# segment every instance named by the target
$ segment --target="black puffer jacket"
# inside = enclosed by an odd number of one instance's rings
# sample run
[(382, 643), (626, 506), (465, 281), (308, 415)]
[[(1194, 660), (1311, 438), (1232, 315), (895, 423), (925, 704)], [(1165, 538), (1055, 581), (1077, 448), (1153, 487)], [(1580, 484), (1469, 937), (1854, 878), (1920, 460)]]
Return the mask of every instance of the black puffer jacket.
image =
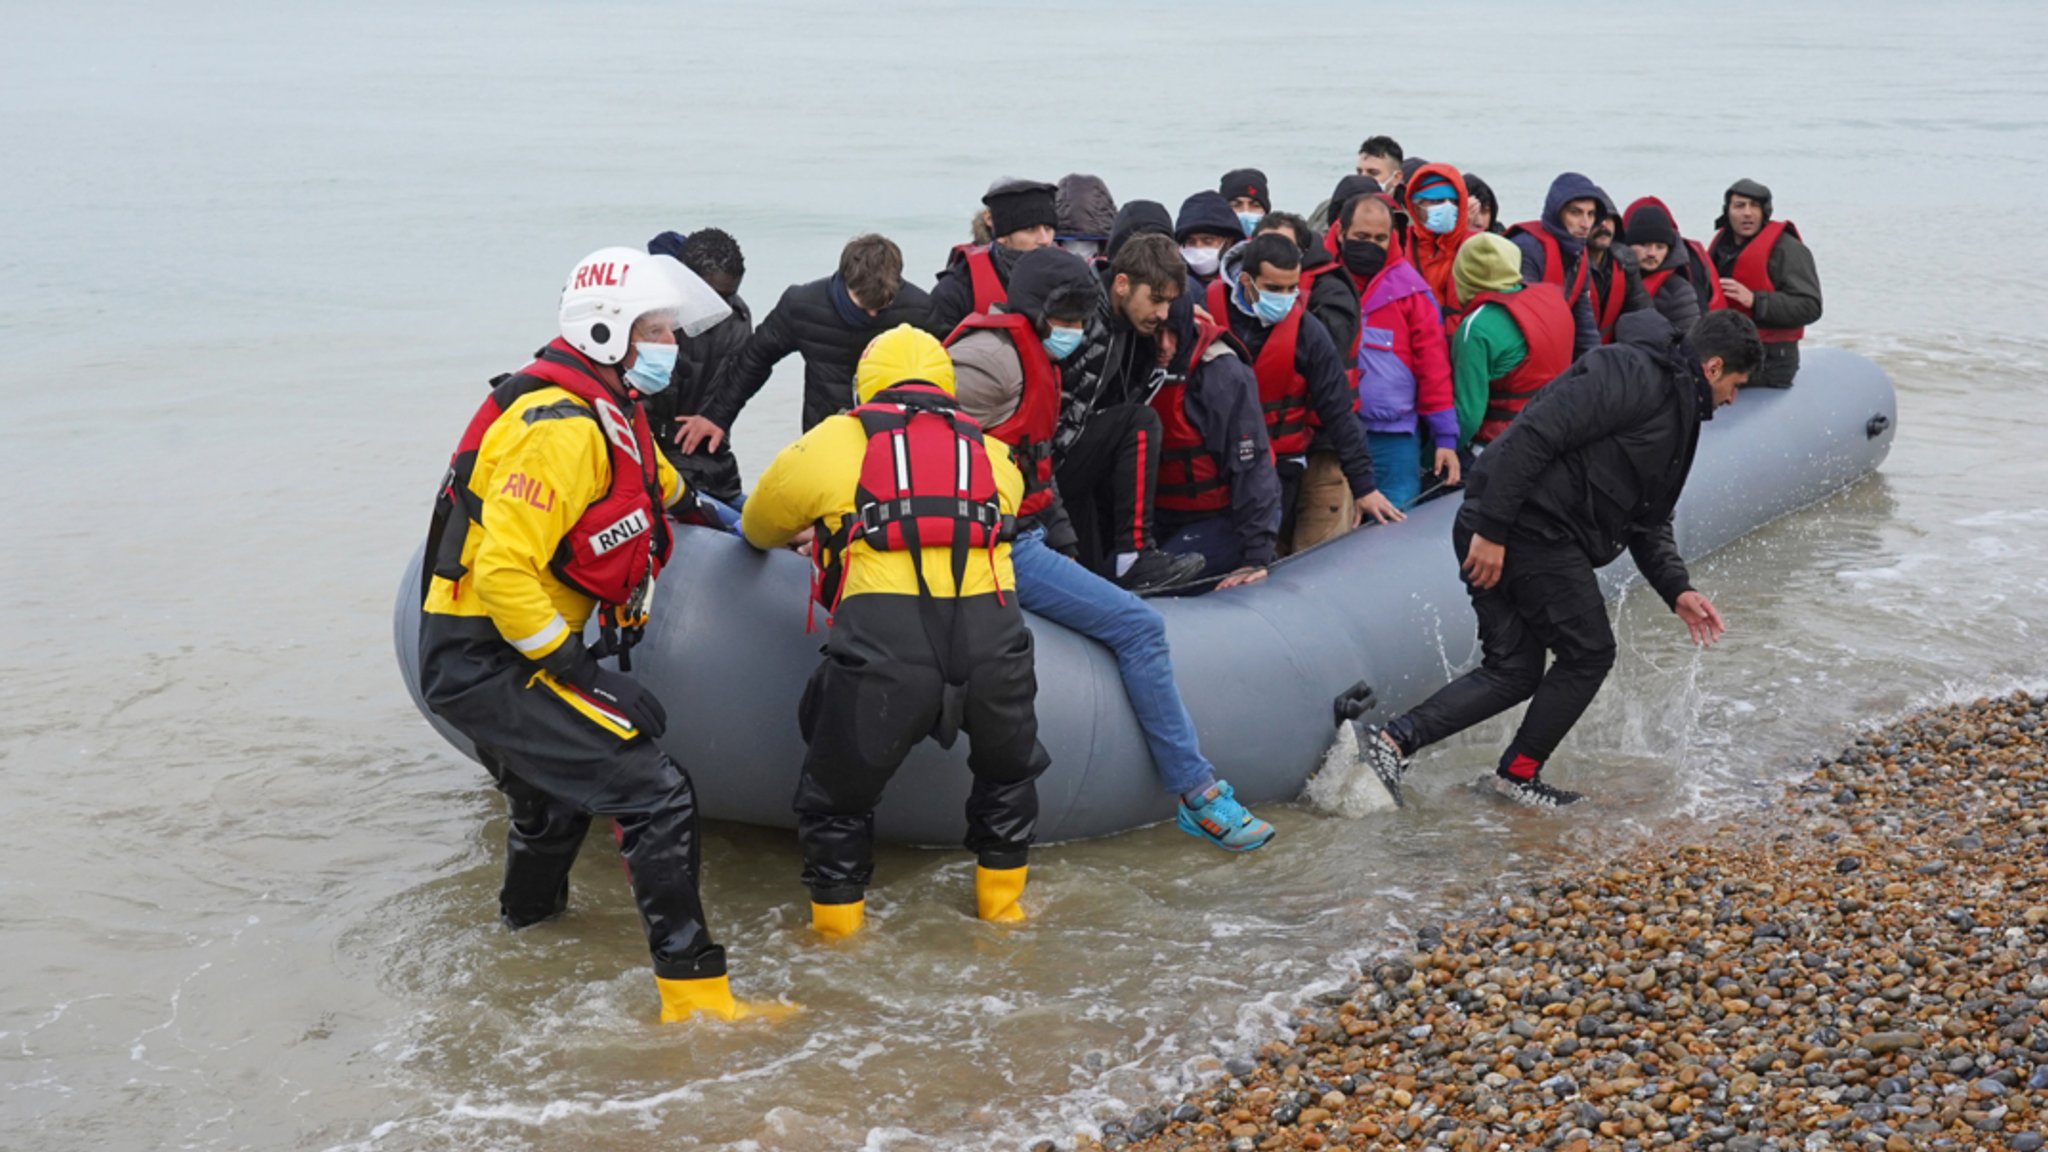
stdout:
[(931, 304), (923, 290), (905, 282), (890, 306), (872, 319), (853, 306), (836, 276), (790, 287), (735, 356), (702, 414), (726, 430), (766, 382), (776, 364), (793, 352), (804, 358), (803, 430), (807, 431), (827, 417), (853, 406), (853, 371), (868, 342), (881, 332), (903, 323), (922, 324)]
[(1595, 567), (1605, 566), (1627, 549), (1647, 581), (1669, 605), (1690, 588), (1689, 575), (1673, 541), (1672, 514), (1693, 462), (1701, 423), (1713, 415), (1713, 399), (1695, 355), (1660, 314), (1642, 311), (1625, 315), (1618, 324), (1618, 343), (1592, 350), (1540, 392), (1474, 464), (1460, 516), (1470, 531), (1504, 544), (1516, 533), (1578, 546)]
[(1361, 326), (1360, 301), (1356, 285), (1334, 256), (1318, 241), (1304, 254), (1303, 273), (1314, 272), (1315, 277), (1305, 302), (1306, 309), (1324, 324), (1341, 359), (1350, 367)]
[[(728, 437), (714, 453), (701, 450), (685, 457), (675, 442), (677, 421), (686, 416), (705, 413), (741, 350), (753, 333), (751, 310), (738, 295), (727, 298), (733, 314), (696, 337), (684, 337), (680, 342), (670, 388), (642, 402), (660, 449), (693, 488), (731, 503), (741, 492), (741, 475)], [(720, 421), (720, 427), (730, 428), (729, 423)]]

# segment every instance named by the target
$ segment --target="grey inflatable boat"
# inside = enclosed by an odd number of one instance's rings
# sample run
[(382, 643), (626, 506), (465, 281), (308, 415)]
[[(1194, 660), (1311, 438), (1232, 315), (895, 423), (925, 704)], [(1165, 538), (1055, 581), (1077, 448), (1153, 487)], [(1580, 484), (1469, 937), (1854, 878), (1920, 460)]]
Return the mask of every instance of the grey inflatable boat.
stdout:
[[(1474, 625), (1449, 539), (1458, 498), (1425, 502), (1404, 523), (1358, 531), (1280, 563), (1262, 584), (1198, 597), (1154, 600), (1167, 625), (1179, 686), (1198, 728), (1204, 751), (1247, 804), (1294, 800), (1332, 742), (1335, 700), (1362, 680), (1376, 691), (1375, 713), (1392, 714), (1417, 703), (1477, 659)], [(662, 745), (692, 774), (707, 817), (791, 828), (790, 802), (805, 750), (795, 722), (797, 704), (824, 636), (805, 632), (809, 563), (791, 552), (761, 554), (729, 534), (685, 528), (657, 587), (650, 630), (633, 655), (634, 675), (657, 691), (670, 717)], [(1677, 540), (1688, 561), (1697, 559), (1779, 517), (1831, 495), (1878, 467), (1897, 427), (1893, 385), (1873, 363), (1846, 350), (1806, 349), (1795, 389), (1746, 391), (1707, 425), (1677, 517)], [(1169, 819), (1174, 810), (1157, 777), (1108, 649), (1035, 616), (1040, 734), (1053, 763), (1041, 782), (1041, 843), (1101, 836)], [(948, 752), (927, 741), (915, 750), (887, 791), (877, 815), (884, 839), (927, 845), (958, 845), (968, 784), (964, 737)], [(417, 705), (418, 565), (416, 554), (399, 587), (394, 636), (401, 671)], [(1635, 575), (1625, 557), (1604, 573), (1610, 596)], [(469, 754), (468, 741), (428, 714), (448, 741)]]

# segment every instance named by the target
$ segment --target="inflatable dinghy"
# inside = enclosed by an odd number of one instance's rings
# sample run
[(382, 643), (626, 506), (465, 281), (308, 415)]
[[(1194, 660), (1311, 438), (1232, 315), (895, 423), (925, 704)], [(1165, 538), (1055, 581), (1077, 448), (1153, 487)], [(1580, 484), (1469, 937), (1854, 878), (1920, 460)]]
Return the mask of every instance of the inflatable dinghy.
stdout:
[[(1167, 625), (1179, 687), (1196, 722), (1204, 752), (1247, 804), (1294, 800), (1332, 742), (1334, 702), (1361, 680), (1376, 692), (1373, 716), (1404, 711), (1477, 661), (1475, 626), (1450, 543), (1457, 496), (1425, 502), (1405, 522), (1352, 533), (1278, 564), (1261, 584), (1196, 597), (1153, 600)], [(805, 750), (796, 723), (796, 707), (824, 637), (805, 630), (809, 561), (785, 550), (763, 555), (736, 538), (708, 529), (681, 529), (673, 562), (659, 580), (647, 636), (633, 653), (634, 675), (657, 692), (670, 718), (662, 744), (692, 775), (707, 817), (768, 826), (793, 827), (790, 803)], [(1795, 389), (1748, 390), (1707, 424), (1675, 523), (1681, 552), (1692, 562), (1771, 521), (1824, 498), (1876, 469), (1888, 451), (1897, 421), (1892, 383), (1875, 364), (1843, 349), (1806, 350)], [(1035, 616), (1039, 732), (1053, 763), (1041, 780), (1040, 843), (1094, 837), (1166, 820), (1173, 815), (1108, 649)], [(964, 738), (949, 752), (925, 741), (893, 780), (878, 811), (878, 833), (887, 840), (929, 845), (960, 844), (968, 782)], [(417, 704), (418, 555), (400, 584), (394, 635), (401, 669)], [(1625, 557), (1603, 573), (1610, 597), (1636, 575)], [(444, 736), (467, 754), (468, 741), (429, 714)]]

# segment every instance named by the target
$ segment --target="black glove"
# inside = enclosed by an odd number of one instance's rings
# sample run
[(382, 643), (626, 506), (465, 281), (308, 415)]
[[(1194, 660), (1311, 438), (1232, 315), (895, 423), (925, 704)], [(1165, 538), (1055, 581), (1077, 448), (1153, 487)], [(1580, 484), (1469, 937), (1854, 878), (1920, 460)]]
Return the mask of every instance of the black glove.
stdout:
[(649, 737), (658, 737), (665, 732), (667, 723), (665, 711), (657, 698), (630, 676), (595, 665), (592, 682), (581, 688), (590, 696), (607, 703), (631, 720), (635, 728)]
[(560, 681), (581, 691), (627, 718), (638, 731), (650, 737), (658, 737), (665, 732), (667, 723), (665, 710), (654, 695), (629, 676), (603, 667), (578, 637), (572, 636), (539, 664)]

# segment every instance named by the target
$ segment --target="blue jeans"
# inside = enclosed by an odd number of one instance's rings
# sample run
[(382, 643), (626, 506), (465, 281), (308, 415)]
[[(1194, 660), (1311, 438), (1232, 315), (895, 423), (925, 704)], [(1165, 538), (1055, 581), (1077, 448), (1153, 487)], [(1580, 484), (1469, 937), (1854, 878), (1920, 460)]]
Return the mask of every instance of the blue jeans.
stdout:
[(1201, 754), (1193, 723), (1175, 685), (1163, 621), (1143, 600), (1045, 545), (1042, 527), (1021, 532), (1011, 548), (1018, 598), (1027, 610), (1106, 645), (1114, 655), (1129, 698), (1164, 785), (1176, 795), (1196, 791), (1214, 780), (1214, 768)]
[(1381, 494), (1398, 508), (1407, 509), (1420, 496), (1421, 438), (1418, 433), (1390, 433), (1367, 431), (1367, 440)]
[(1200, 575), (1205, 578), (1227, 575), (1242, 565), (1242, 544), (1233, 515), (1228, 511), (1175, 525), (1171, 520), (1162, 520), (1158, 526), (1161, 550), (1184, 555), (1201, 555), (1205, 561), (1205, 567)]

